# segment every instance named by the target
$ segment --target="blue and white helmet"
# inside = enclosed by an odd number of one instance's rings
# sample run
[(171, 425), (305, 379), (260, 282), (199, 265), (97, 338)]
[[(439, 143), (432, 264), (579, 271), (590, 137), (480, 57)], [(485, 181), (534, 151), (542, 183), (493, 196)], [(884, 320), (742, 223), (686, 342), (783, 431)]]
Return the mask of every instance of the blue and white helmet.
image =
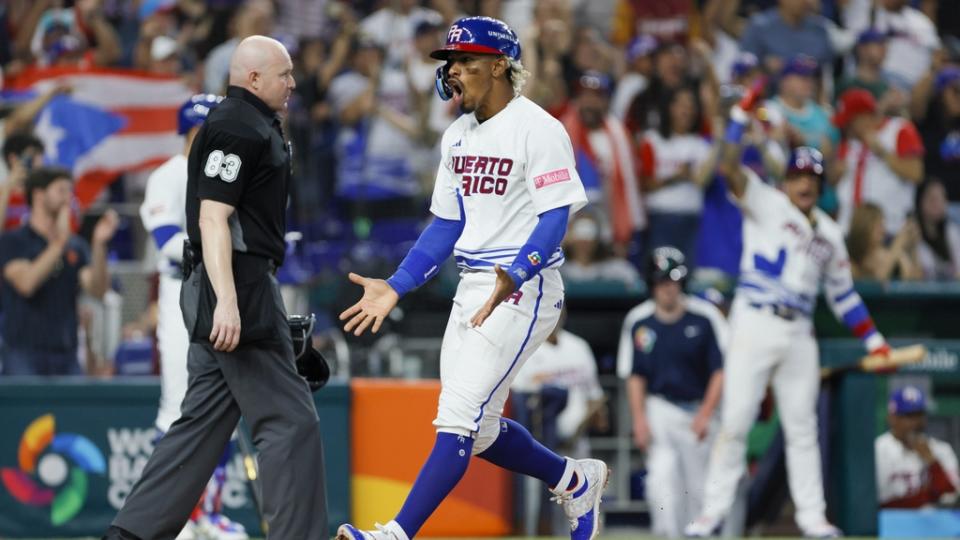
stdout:
[(445, 44), (442, 48), (433, 51), (429, 56), (439, 60), (446, 60), (450, 53), (459, 51), (485, 54), (504, 55), (513, 60), (520, 60), (521, 54), (520, 42), (518, 36), (507, 24), (500, 20), (488, 17), (475, 16), (462, 18), (453, 23), (448, 31)]
[(213, 94), (196, 94), (184, 103), (180, 108), (178, 115), (178, 134), (183, 135), (187, 133), (193, 128), (201, 125), (209, 114), (224, 98)]
[[(521, 48), (519, 39), (516, 33), (504, 22), (493, 18), (476, 16), (462, 18), (453, 23), (449, 29), (447, 35), (445, 45), (441, 48), (431, 52), (430, 57), (440, 60), (447, 60), (452, 52), (471, 52), (481, 54), (502, 55), (514, 61), (519, 61), (521, 56)], [(449, 63), (436, 69), (436, 86), (438, 93), (443, 100), (450, 100), (454, 95), (453, 91), (446, 82)]]

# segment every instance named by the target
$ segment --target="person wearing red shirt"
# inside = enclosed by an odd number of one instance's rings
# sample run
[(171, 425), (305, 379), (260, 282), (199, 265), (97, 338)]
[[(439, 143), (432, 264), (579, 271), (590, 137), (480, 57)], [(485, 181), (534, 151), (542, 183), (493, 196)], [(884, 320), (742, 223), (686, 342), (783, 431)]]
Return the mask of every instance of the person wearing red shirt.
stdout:
[(845, 233), (849, 228), (853, 209), (864, 202), (872, 202), (884, 211), (887, 236), (895, 235), (903, 226), (913, 206), (915, 186), (924, 178), (924, 147), (916, 127), (908, 119), (883, 116), (878, 110), (876, 100), (869, 91), (857, 87), (846, 91), (839, 98), (833, 122), (845, 135), (840, 147), (834, 178), (839, 178), (837, 189), (840, 206), (838, 220)]

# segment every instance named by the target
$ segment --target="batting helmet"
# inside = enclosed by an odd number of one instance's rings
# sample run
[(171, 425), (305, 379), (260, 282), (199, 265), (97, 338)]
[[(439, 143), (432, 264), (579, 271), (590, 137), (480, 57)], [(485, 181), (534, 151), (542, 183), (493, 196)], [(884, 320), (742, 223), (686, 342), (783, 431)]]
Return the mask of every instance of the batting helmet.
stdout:
[(212, 94), (196, 94), (183, 104), (180, 109), (178, 115), (178, 134), (183, 135), (190, 131), (189, 130), (202, 124), (210, 112), (222, 101), (223, 97)]
[(674, 281), (680, 283), (681, 288), (684, 286), (688, 272), (683, 253), (677, 248), (670, 246), (663, 246), (654, 249), (649, 258), (646, 272), (648, 291), (652, 293), (655, 284), (664, 281)]
[(444, 47), (432, 52), (430, 57), (440, 60), (446, 60), (451, 53), (459, 51), (485, 54), (504, 55), (513, 60), (519, 60), (521, 56), (520, 42), (516, 33), (505, 23), (497, 19), (486, 17), (477, 16), (462, 18), (453, 23), (449, 29)]
[(807, 146), (800, 146), (792, 149), (788, 162), (787, 175), (808, 173), (813, 174), (822, 179), (825, 171), (824, 166), (824, 159), (822, 153), (817, 149)]
[[(434, 51), (429, 55), (433, 58), (446, 61), (450, 54), (458, 51), (497, 55), (503, 55), (512, 60), (520, 61), (521, 49), (519, 39), (514, 31), (505, 23), (494, 18), (477, 16), (462, 18), (455, 22), (449, 29), (444, 47)], [(435, 85), (441, 99), (446, 100), (453, 98), (454, 92), (447, 83), (449, 61), (446, 65), (437, 67)]]

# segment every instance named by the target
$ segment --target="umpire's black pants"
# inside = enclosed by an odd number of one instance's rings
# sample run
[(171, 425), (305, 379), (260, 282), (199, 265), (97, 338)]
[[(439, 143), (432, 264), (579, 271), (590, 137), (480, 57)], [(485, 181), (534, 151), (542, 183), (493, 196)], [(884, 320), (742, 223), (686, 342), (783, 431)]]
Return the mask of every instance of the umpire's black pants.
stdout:
[[(293, 357), (292, 342), (278, 285), (269, 275), (271, 294), (275, 309), (271, 310), (275, 321), (275, 339), (241, 346), (229, 353), (215, 351), (207, 340), (192, 341), (188, 357), (189, 384), (181, 409), (181, 416), (158, 443), (140, 478), (112, 523), (146, 540), (170, 540), (178, 535), (191, 514), (242, 414), (251, 428), (252, 438), (258, 449), (264, 516), (268, 525), (270, 538), (281, 540), (317, 540), (328, 537), (322, 450), (317, 412), (306, 382), (297, 374)], [(191, 306), (192, 282), (202, 270), (198, 268), (185, 284), (181, 305)]]

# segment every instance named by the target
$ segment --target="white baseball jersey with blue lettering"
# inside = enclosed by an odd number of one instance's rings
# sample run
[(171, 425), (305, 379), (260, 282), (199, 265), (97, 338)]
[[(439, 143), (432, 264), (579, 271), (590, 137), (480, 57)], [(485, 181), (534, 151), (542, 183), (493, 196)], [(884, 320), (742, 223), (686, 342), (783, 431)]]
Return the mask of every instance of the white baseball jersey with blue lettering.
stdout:
[(813, 210), (813, 223), (779, 190), (767, 185), (751, 170), (744, 168), (748, 181), (744, 196), (739, 203), (744, 215), (743, 224), (743, 250), (740, 267), (741, 271), (737, 298), (752, 304), (778, 305), (808, 317), (812, 315), (821, 281), (829, 298), (853, 288), (849, 259), (842, 231), (837, 223), (819, 208)]
[[(473, 114), (463, 115), (448, 128), (442, 137), (442, 157), (432, 198), (431, 212), (442, 219), (461, 219), (460, 199), (467, 224), (453, 252), (460, 268), (492, 270), (494, 264), (509, 266), (537, 224), (539, 214), (561, 206), (570, 206), (571, 214), (586, 205), (586, 195), (577, 171), (571, 142), (562, 124), (533, 102), (523, 96), (515, 98), (500, 112), (480, 125)], [(541, 254), (544, 269), (557, 267), (564, 261), (560, 248), (550, 254)]]
[(442, 154), (430, 211), (439, 218), (465, 221), (464, 230), (453, 251), (458, 264), (463, 270), (441, 349), (441, 395), (435, 425), (439, 431), (477, 437), (473, 452), (480, 453), (491, 445), (499, 432), (499, 422), (511, 383), (519, 369), (555, 328), (562, 308), (563, 286), (557, 267), (563, 262), (562, 249), (535, 257), (543, 269), (494, 310), (480, 328), (468, 323), (493, 293), (496, 279), (494, 264), (508, 268), (538, 222), (538, 214), (568, 205), (573, 213), (587, 203), (586, 194), (576, 170), (572, 144), (562, 124), (525, 97), (515, 97), (504, 109), (481, 124), (472, 113), (461, 117), (446, 130), (442, 139)]
[(187, 237), (185, 232), (186, 220), (185, 210), (188, 161), (186, 156), (178, 153), (152, 172), (148, 179), (144, 201), (139, 210), (145, 229), (153, 235), (156, 230), (173, 231), (172, 226), (180, 231), (170, 235), (159, 249), (159, 282), (157, 335), (161, 364), (161, 396), (156, 425), (164, 433), (180, 415), (180, 406), (186, 391), (188, 380), (186, 363), (189, 340), (184, 324), (179, 303), (181, 280), (178, 267), (182, 257), (183, 242)]

